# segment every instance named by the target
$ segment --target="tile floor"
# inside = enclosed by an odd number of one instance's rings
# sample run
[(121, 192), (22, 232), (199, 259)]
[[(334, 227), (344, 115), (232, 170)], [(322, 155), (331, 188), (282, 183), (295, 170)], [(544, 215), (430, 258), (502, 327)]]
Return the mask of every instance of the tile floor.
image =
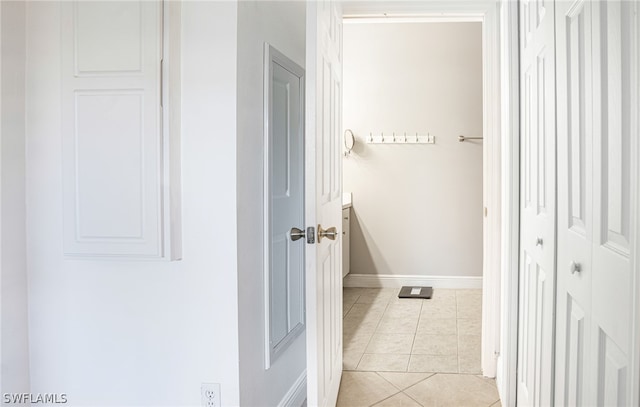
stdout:
[(345, 288), (343, 299), (343, 329), (344, 333), (343, 376), (337, 406), (486, 406), (500, 405), (498, 394), (493, 380), (483, 378), (480, 374), (481, 314), (481, 290), (454, 290), (436, 289), (431, 300), (397, 299), (398, 289)]

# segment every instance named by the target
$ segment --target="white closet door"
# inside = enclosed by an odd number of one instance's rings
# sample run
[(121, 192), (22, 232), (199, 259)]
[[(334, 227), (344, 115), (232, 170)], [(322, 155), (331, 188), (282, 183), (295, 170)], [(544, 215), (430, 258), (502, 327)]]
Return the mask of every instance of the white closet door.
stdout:
[(588, 387), (595, 392), (591, 400), (599, 405), (625, 406), (630, 404), (630, 388), (639, 384), (630, 382), (631, 328), (632, 308), (633, 304), (631, 256), (631, 164), (630, 147), (631, 137), (637, 137), (637, 129), (632, 130), (633, 117), (637, 115), (638, 88), (633, 78), (640, 69), (636, 55), (638, 35), (634, 13), (637, 9), (637, 1), (601, 1), (592, 3), (593, 13), (593, 29), (592, 33), (594, 78), (593, 83), (593, 121), (594, 131), (593, 182), (594, 194), (593, 207), (592, 274), (592, 324), (590, 328), (591, 341), (590, 346), (591, 372)]
[(557, 104), (558, 142), (558, 237), (557, 284), (556, 377), (556, 405), (577, 406), (590, 399), (585, 381), (588, 359), (586, 355), (589, 340), (588, 329), (591, 305), (591, 281), (592, 267), (590, 257), (593, 227), (592, 216), (592, 144), (593, 126), (591, 113), (593, 97), (591, 85), (592, 79), (591, 15), (592, 3), (588, 1), (556, 2), (557, 28)]
[(521, 204), (520, 269), (518, 371), (518, 406), (546, 406), (551, 404), (552, 394), (552, 369), (554, 312), (555, 212), (555, 93), (554, 6), (552, 2), (523, 1), (520, 8), (521, 94)]
[(633, 303), (631, 255), (631, 195), (631, 141), (637, 108), (638, 92), (634, 77), (639, 69), (637, 59), (637, 20), (633, 19), (638, 5), (633, 2), (607, 1), (576, 1), (572, 2), (557, 2), (558, 96), (558, 289), (557, 300), (558, 308), (556, 354), (556, 405), (570, 406), (579, 405), (620, 406), (629, 405), (633, 386), (631, 382), (632, 312)]

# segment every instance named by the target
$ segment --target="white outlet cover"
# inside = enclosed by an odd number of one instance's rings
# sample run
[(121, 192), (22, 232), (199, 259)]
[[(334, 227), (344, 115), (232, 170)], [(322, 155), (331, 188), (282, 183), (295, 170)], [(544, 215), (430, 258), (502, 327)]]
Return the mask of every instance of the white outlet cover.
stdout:
[(202, 383), (201, 388), (201, 405), (204, 407), (221, 407), (220, 392), (220, 383)]

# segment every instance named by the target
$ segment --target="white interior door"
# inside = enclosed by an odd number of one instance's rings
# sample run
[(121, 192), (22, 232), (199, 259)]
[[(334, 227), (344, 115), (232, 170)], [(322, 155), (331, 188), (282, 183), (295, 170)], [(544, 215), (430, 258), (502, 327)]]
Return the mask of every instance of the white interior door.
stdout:
[(555, 257), (555, 101), (554, 87), (555, 63), (554, 38), (554, 6), (553, 2), (523, 1), (520, 8), (521, 102), (521, 196), (520, 269), (518, 353), (517, 401), (519, 406), (549, 406), (552, 399)]
[[(340, 3), (336, 1), (308, 2), (307, 11), (307, 100), (306, 109), (307, 151), (306, 170), (307, 223), (317, 228), (316, 245), (307, 245), (307, 362), (308, 406), (332, 406), (336, 403), (342, 371), (342, 318), (341, 197), (341, 171), (340, 142), (342, 107), (342, 15)], [(321, 236), (324, 229), (329, 229), (325, 237)]]
[(558, 2), (557, 45), (559, 50), (557, 91), (558, 95), (559, 178), (558, 213), (558, 313), (556, 405), (601, 405), (622, 406), (631, 404), (631, 355), (633, 343), (632, 322), (633, 297), (631, 257), (632, 253), (631, 228), (632, 222), (631, 143), (638, 112), (638, 89), (633, 77), (638, 73), (637, 46), (637, 2), (624, 1)]

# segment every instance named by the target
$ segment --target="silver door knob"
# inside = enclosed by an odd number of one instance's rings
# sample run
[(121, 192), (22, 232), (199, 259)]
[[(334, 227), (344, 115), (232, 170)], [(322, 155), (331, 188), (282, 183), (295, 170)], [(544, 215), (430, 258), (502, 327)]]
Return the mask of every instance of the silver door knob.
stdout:
[(306, 234), (304, 230), (299, 229), (295, 227), (294, 227), (290, 230), (289, 234), (292, 241), (296, 241), (304, 237), (305, 237)]
[(571, 274), (575, 274), (577, 272), (581, 272), (581, 265), (578, 263), (572, 261), (570, 265)]
[(322, 240), (322, 238), (327, 238), (331, 240), (335, 240), (338, 233), (336, 227), (330, 227), (327, 229), (323, 229), (319, 223), (318, 228), (318, 242), (320, 243)]
[(543, 239), (539, 237), (538, 237), (536, 241), (536, 246), (542, 246), (543, 244)]

